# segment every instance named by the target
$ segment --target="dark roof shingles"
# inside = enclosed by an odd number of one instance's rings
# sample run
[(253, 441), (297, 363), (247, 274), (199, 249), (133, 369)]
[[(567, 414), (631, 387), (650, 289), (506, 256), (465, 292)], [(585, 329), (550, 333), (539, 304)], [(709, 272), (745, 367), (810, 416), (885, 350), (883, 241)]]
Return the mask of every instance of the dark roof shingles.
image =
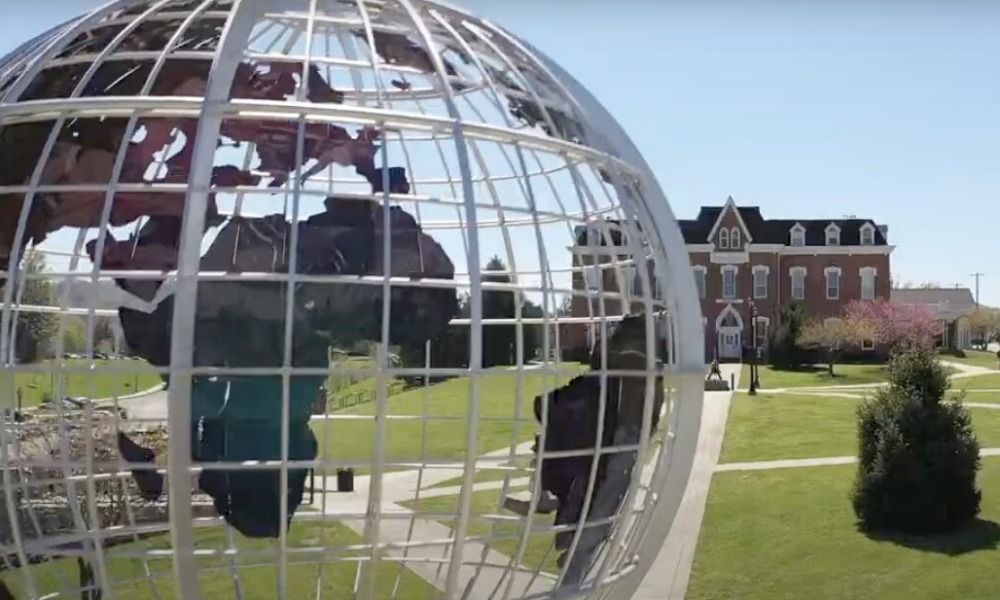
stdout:
[[(764, 219), (758, 206), (737, 208), (754, 243), (761, 244), (788, 244), (790, 240), (790, 231), (797, 222), (806, 229), (805, 246), (825, 246), (825, 232), (830, 223), (835, 223), (841, 230), (840, 246), (860, 245), (860, 234), (862, 225), (869, 223), (876, 227), (874, 245), (879, 246), (887, 245), (886, 239), (875, 223), (869, 219)], [(724, 207), (712, 207), (702, 206), (696, 219), (678, 221), (686, 243), (691, 244), (700, 244), (707, 243), (709, 234)]]

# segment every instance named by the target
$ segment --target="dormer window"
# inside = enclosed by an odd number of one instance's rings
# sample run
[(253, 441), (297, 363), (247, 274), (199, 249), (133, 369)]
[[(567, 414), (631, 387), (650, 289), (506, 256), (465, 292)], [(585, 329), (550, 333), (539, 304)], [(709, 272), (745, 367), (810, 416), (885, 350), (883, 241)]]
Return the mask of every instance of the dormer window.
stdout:
[(790, 231), (790, 245), (794, 247), (800, 247), (805, 246), (805, 229), (800, 224), (796, 224)]
[(731, 231), (731, 237), (730, 244), (733, 249), (739, 249), (741, 246), (741, 235), (739, 229), (734, 227)]
[(719, 233), (719, 245), (718, 243), (720, 249), (728, 249), (730, 246), (729, 234), (729, 230), (725, 228), (722, 228)]
[(832, 223), (825, 228), (825, 242), (827, 246), (840, 246), (840, 228), (836, 224)]
[(875, 227), (870, 223), (865, 223), (860, 229), (860, 244), (868, 246), (874, 245), (875, 233)]

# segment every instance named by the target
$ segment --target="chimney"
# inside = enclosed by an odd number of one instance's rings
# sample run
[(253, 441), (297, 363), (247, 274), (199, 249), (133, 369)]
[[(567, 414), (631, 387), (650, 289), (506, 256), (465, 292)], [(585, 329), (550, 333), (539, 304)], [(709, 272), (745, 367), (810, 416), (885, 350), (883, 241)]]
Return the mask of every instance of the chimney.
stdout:
[(882, 235), (883, 237), (886, 241), (887, 244), (888, 242), (888, 229), (887, 225), (877, 225), (877, 228)]

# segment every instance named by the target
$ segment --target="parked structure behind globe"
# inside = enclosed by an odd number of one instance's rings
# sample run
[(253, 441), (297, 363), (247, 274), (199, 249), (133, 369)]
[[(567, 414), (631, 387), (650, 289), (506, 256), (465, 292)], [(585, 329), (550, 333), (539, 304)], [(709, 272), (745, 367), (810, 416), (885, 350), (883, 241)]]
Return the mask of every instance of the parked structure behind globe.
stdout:
[[(6, 531), (0, 537), (10, 567), (3, 579), (20, 600), (99, 589), (107, 598), (169, 588), (187, 600), (231, 583), (237, 598), (255, 564), (267, 564), (279, 599), (333, 593), (348, 568), (357, 598), (396, 597), (404, 575), (453, 597), (629, 597), (659, 549), (683, 495), (698, 435), (704, 351), (699, 306), (683, 237), (647, 165), (610, 115), (577, 82), (529, 44), (456, 8), (435, 2), (327, 0), (118, 0), (29, 41), (0, 63), (0, 270), (4, 275), (0, 352), (0, 408), (14, 408), (21, 379), (32, 372), (53, 372), (57, 398), (69, 376), (113, 378), (115, 369), (156, 368), (168, 390), (144, 402), (141, 423), (118, 396), (83, 405), (122, 404), (127, 412), (27, 408), (0, 422)], [(613, 292), (586, 290), (597, 312), (575, 320), (598, 325), (603, 341), (577, 365), (560, 362), (560, 329), (580, 268), (565, 255), (579, 225), (622, 234), (629, 242), (601, 263), (608, 277), (620, 279), (632, 264), (649, 264), (628, 304)], [(322, 412), (316, 398), (328, 381), (349, 371), (376, 397), (362, 407)], [(110, 319), (136, 361), (94, 363), (94, 329)], [(421, 505), (429, 487), (458, 477), (451, 516)], [(483, 370), (483, 346), (490, 339), (511, 339), (510, 366)], [(85, 331), (86, 359), (63, 361), (69, 328)], [(353, 493), (338, 493), (326, 473), (358, 471)], [(480, 494), (504, 473), (498, 496), (484, 514)], [(543, 337), (537, 357), (525, 354), (526, 329)], [(351, 364), (329, 360), (361, 346), (372, 351)], [(324, 493), (304, 494), (310, 468)], [(52, 576), (66, 564), (79, 565), (79, 573)], [(37, 567), (31, 557), (70, 558)], [(228, 559), (215, 557), (224, 532)], [(482, 273), (494, 257), (505, 270)], [(415, 389), (390, 396), (401, 380)], [(162, 538), (150, 547), (138, 535)]]

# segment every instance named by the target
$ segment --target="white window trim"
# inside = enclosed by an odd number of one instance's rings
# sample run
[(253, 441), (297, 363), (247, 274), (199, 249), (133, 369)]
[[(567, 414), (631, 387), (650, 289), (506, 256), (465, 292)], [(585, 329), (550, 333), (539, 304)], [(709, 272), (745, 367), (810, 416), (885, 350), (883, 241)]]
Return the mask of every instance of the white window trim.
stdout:
[[(758, 265), (753, 267), (752, 271), (753, 277), (753, 297), (756, 299), (765, 299), (768, 297), (769, 283), (769, 266), (765, 265)], [(763, 294), (758, 294), (758, 283), (757, 279), (759, 273), (763, 273), (764, 281)]]
[[(739, 269), (734, 265), (723, 265), (720, 270), (720, 275), (722, 279), (722, 284), (721, 297), (724, 299), (736, 299), (738, 296), (738, 282), (737, 278)], [(733, 293), (730, 297), (726, 295), (726, 273), (731, 271), (733, 279)]]
[(603, 288), (602, 276), (603, 274), (600, 265), (584, 265), (583, 270), (585, 290), (590, 291), (599, 291)]
[[(860, 227), (860, 233), (859, 244), (867, 246), (874, 245), (875, 235), (876, 228), (870, 223), (866, 223)], [(870, 237), (866, 243), (866, 232)]]
[[(807, 269), (804, 267), (798, 266), (789, 268), (790, 286), (790, 297), (794, 300), (805, 300), (806, 296), (807, 282), (806, 283)], [(796, 296), (795, 291), (796, 287), (795, 283), (797, 278), (800, 274), (802, 282), (802, 293), (800, 296)]]
[[(841, 246), (841, 228), (834, 223), (830, 223), (824, 230), (825, 238), (825, 245), (830, 246)], [(831, 237), (835, 236), (835, 243), (831, 243)]]
[(741, 236), (740, 230), (735, 227), (731, 229), (730, 240), (730, 244), (731, 248), (736, 249), (740, 249), (742, 245)]
[(875, 349), (875, 344), (873, 340), (869, 339), (862, 339), (860, 346), (862, 351), (871, 351)]
[[(831, 266), (824, 269), (824, 280), (825, 296), (827, 300), (839, 300), (841, 296), (842, 280), (842, 272), (841, 267)], [(837, 277), (836, 295), (831, 295), (830, 275), (835, 273)]]
[(721, 228), (719, 232), (719, 237), (718, 244), (720, 249), (729, 249), (730, 245), (729, 234), (729, 230), (726, 228)]
[(600, 221), (587, 224), (587, 237), (588, 245), (600, 245), (600, 242), (604, 236), (604, 232), (606, 225)]
[(707, 295), (707, 267), (700, 265), (696, 265), (692, 267), (692, 271), (699, 274), (698, 277), (701, 283), (700, 290), (696, 282), (696, 288), (699, 294), (699, 299), (704, 299)]
[(628, 264), (618, 267), (622, 277), (623, 289), (619, 290), (623, 300), (630, 304), (635, 297), (635, 290), (637, 278), (637, 270), (635, 264)]
[[(863, 267), (859, 269), (859, 277), (861, 281), (861, 287), (860, 296), (861, 300), (874, 300), (875, 294), (877, 271), (876, 267)], [(871, 293), (866, 295), (866, 276), (870, 277), (871, 284), (869, 289)]]
[[(762, 345), (758, 339), (758, 348), (766, 344), (768, 338), (770, 326), (770, 318), (765, 316), (757, 316), (756, 319), (757, 323), (756, 324), (757, 329), (756, 333), (758, 338), (763, 337), (763, 343)], [(761, 332), (760, 325), (762, 322), (764, 325), (763, 336), (761, 336)]]
[(802, 225), (798, 223), (790, 229), (790, 245), (794, 247), (800, 247), (805, 246), (805, 229)]

